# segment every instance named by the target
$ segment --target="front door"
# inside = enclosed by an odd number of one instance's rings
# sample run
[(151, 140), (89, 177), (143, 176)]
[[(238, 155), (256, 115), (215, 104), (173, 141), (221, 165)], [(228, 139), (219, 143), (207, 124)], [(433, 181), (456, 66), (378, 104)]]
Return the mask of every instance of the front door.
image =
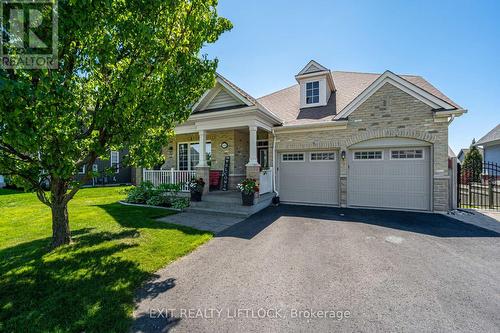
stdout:
[(268, 149), (267, 147), (265, 148), (259, 148), (258, 151), (258, 162), (262, 168), (268, 168)]

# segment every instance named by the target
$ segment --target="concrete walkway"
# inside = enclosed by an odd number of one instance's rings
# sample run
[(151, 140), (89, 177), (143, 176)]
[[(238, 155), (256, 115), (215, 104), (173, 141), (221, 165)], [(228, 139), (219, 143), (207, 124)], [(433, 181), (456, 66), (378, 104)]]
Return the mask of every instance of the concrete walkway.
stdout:
[(212, 214), (193, 212), (184, 212), (177, 214), (168, 216), (158, 219), (159, 221), (171, 223), (191, 227), (200, 230), (208, 231), (212, 232), (216, 234), (244, 220), (243, 217), (230, 216), (221, 214), (210, 213)]

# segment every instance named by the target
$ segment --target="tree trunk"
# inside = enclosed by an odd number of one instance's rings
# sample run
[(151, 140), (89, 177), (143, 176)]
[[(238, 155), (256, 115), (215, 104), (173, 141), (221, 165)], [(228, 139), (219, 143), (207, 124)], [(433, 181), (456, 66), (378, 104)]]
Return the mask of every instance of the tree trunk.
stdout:
[(65, 198), (67, 190), (67, 186), (64, 182), (55, 180), (53, 181), (51, 190), (52, 194), (52, 202), (51, 206), (52, 214), (52, 229), (53, 233), (52, 238), (52, 247), (55, 248), (67, 244), (71, 243), (71, 235), (69, 226), (69, 222), (67, 204)]

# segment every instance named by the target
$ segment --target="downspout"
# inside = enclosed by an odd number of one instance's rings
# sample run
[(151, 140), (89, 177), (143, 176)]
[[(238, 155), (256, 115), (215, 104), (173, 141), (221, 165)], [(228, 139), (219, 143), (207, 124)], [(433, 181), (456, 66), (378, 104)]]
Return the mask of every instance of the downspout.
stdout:
[(276, 136), (274, 128), (272, 128), (273, 140), (273, 153), (272, 151), (273, 157), (273, 170), (274, 168), (272, 175), (273, 188), (273, 192), (274, 192), (276, 197), (279, 197), (279, 194), (277, 190), (276, 189), (276, 178), (277, 168), (276, 149)]

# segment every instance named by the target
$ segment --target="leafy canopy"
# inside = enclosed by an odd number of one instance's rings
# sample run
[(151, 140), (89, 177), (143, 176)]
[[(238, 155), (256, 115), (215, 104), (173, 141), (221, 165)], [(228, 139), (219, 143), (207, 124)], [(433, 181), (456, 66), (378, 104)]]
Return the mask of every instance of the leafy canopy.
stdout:
[(217, 0), (58, 0), (58, 69), (25, 70), (0, 68), (0, 174), (10, 175), (24, 187), (37, 191), (45, 203), (50, 204), (50, 198), (45, 198), (40, 185), (44, 178), (62, 182), (64, 186), (77, 186), (73, 177), (84, 164), (89, 172), (96, 158), (106, 156), (109, 149), (128, 149), (127, 164), (149, 166), (159, 162), (161, 149), (168, 141), (176, 123), (186, 120), (190, 114), (190, 108), (214, 82), (217, 62), (199, 54), (205, 43), (214, 43), (222, 33), (233, 26), (227, 19), (219, 17), (216, 12)]

